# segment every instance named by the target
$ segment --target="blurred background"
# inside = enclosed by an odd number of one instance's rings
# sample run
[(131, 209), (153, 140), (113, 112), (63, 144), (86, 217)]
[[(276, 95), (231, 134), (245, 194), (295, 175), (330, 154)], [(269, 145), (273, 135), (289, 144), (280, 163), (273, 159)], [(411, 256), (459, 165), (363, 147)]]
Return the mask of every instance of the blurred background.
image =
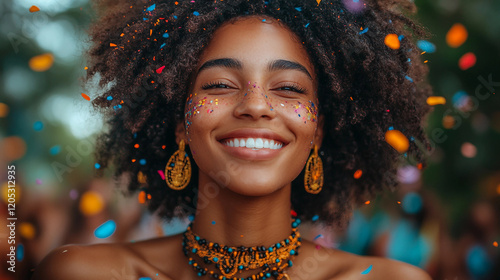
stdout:
[[(16, 273), (9, 272), (10, 237), (13, 233), (8, 227), (0, 226), (0, 279), (29, 279), (33, 269), (49, 251), (61, 245), (71, 243), (96, 243), (139, 240), (178, 233), (184, 230), (188, 221), (176, 220), (168, 224), (146, 212), (143, 193), (126, 198), (121, 190), (113, 188), (112, 179), (94, 179), (94, 170), (100, 166), (94, 162), (92, 154), (96, 134), (104, 128), (99, 115), (92, 113), (90, 101), (98, 92), (81, 92), (80, 79), (85, 73), (85, 61), (81, 54), (88, 46), (85, 30), (94, 14), (87, 0), (64, 0), (24, 1), (2, 0), (0, 4), (0, 169), (0, 218), (7, 223), (9, 217), (16, 217), (15, 240)], [(435, 279), (500, 279), (500, 128), (500, 1), (486, 0), (415, 0), (419, 11), (416, 17), (434, 36), (419, 43), (423, 58), (430, 68), (429, 79), (434, 89), (434, 95), (445, 99), (428, 102), (435, 108), (428, 120), (427, 131), (433, 147), (428, 153), (429, 167), (422, 171), (416, 161), (400, 169), (397, 176), (402, 188), (396, 193), (386, 193), (356, 209), (349, 226), (344, 232), (335, 232), (312, 221), (302, 225), (303, 236), (318, 243), (362, 255), (376, 255), (404, 261), (423, 268)], [(9, 183), (9, 165), (15, 165), (15, 211), (11, 214), (8, 203), (14, 200)]]

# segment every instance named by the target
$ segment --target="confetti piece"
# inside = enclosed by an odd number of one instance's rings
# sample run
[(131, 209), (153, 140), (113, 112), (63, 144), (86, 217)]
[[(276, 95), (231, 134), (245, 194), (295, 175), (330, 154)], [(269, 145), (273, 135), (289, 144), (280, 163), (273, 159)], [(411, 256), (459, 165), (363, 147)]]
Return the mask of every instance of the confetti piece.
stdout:
[(164, 171), (160, 170), (156, 171), (158, 172), (162, 179), (162, 180), (166, 180), (165, 179)]
[(459, 63), (458, 64), (460, 69), (462, 70), (466, 70), (472, 67), (476, 64), (476, 59), (477, 61), (475, 54), (471, 52), (469, 52), (465, 54), (459, 59)]
[(447, 33), (446, 37), (446, 41), (449, 46), (453, 48), (456, 48), (460, 46), (467, 40), (468, 34), (468, 33), (465, 27), (460, 23), (455, 23), (449, 30)]
[(434, 44), (428, 41), (424, 40), (419, 40), (417, 43), (417, 47), (423, 51), (427, 52), (428, 53), (434, 53), (436, 50), (436, 48)]
[(370, 201), (369, 200), (364, 203), (366, 205), (370, 204)]
[(139, 203), (144, 204), (146, 200), (146, 192), (144, 191), (140, 191), (138, 195), (138, 199)]
[(74, 200), (78, 198), (78, 191), (74, 189), (70, 190), (69, 194), (70, 198)]
[(115, 232), (116, 228), (116, 223), (112, 220), (108, 220), (99, 226), (95, 229), (94, 234), (97, 238), (101, 238), (102, 239), (110, 237)]
[(372, 265), (370, 265), (367, 269), (360, 273), (363, 274), (368, 274), (372, 269)]
[(47, 53), (46, 54), (42, 54), (31, 58), (29, 61), (29, 66), (33, 71), (42, 72), (47, 70), (51, 68), (53, 64), (54, 60), (53, 54)]
[(8, 105), (7, 105), (4, 103), (0, 103), (0, 118), (5, 117), (8, 115), (9, 109)]
[(155, 8), (156, 4), (154, 4), (152, 5), (148, 7), (147, 7), (146, 11), (153, 11)]
[(316, 221), (320, 218), (319, 217), (318, 215), (314, 215), (312, 218), (312, 221)]
[(401, 204), (401, 202), (399, 201), (396, 202), (399, 204)]
[(40, 131), (42, 130), (44, 126), (42, 122), (40, 121), (38, 121), (34, 123), (33, 128), (36, 131)]
[(362, 170), (359, 169), (355, 171), (354, 176), (355, 179), (359, 179), (362, 175)]
[(464, 157), (471, 158), (475, 157), (477, 153), (477, 149), (476, 146), (469, 142), (466, 142), (461, 145), (461, 152)]
[(113, 100), (113, 97), (112, 96), (108, 96), (107, 99), (109, 101)]
[(291, 215), (294, 217), (298, 216), (297, 215), (296, 211), (292, 210), (291, 211)]
[(29, 8), (29, 12), (32, 13), (40, 11), (40, 10), (37, 6), (33, 5)]
[(404, 134), (397, 130), (392, 129), (394, 130), (388, 130), (385, 134), (385, 141), (389, 144), (400, 153), (403, 153), (407, 151), (409, 147), (409, 141)]
[(158, 74), (162, 73), (162, 72), (165, 67), (166, 66), (161, 66), (161, 67), (156, 70), (156, 71)]
[(308, 27), (310, 23), (308, 23), (303, 27), (307, 28)]
[(315, 245), (315, 247), (317, 250), (321, 249), (321, 246), (319, 245)]
[(217, 223), (214, 221), (212, 221), (212, 225), (215, 225)]
[(33, 239), (35, 236), (36, 231), (34, 225), (31, 223), (25, 222), (23, 222), (19, 224), (19, 231), (22, 237), (29, 240)]
[(361, 29), (363, 30), (358, 33), (358, 34), (362, 34), (366, 33), (369, 29), (367, 26), (365, 29)]
[(103, 210), (105, 204), (104, 200), (100, 194), (94, 191), (86, 191), (81, 197), (81, 199), (79, 205), (79, 209), (81, 213), (87, 216), (95, 215), (96, 214)]
[(42, 180), (40, 179), (36, 179), (36, 184), (41, 185), (42, 184)]
[(427, 104), (431, 106), (441, 104), (446, 104), (446, 99), (444, 97), (440, 96), (432, 96), (427, 98)]
[(321, 234), (317, 235), (313, 240), (315, 240), (324, 236)]
[(61, 149), (60, 145), (56, 145), (56, 146), (51, 147), (49, 151), (51, 155), (55, 155), (60, 154), (58, 153), (62, 150)]
[(167, 33), (165, 33), (161, 36), (165, 38), (169, 38), (169, 34)]
[(408, 81), (413, 82), (413, 79), (410, 77), (409, 76), (405, 75), (405, 79), (410, 80)]
[(397, 35), (395, 34), (387, 34), (384, 40), (385, 45), (392, 49), (399, 49), (400, 47), (400, 42)]
[(117, 45), (113, 43), (110, 43), (110, 47), (116, 47)]
[(24, 245), (22, 244), (18, 244), (16, 248), (17, 259), (18, 261), (22, 261), (24, 258)]
[(418, 193), (414, 192), (409, 192), (403, 197), (402, 204), (402, 208), (406, 213), (410, 214), (414, 214), (418, 213), (422, 209), (423, 203), (421, 196)]
[(493, 242), (493, 246), (498, 247), (498, 243), (499, 242), (495, 241)]
[(296, 10), (300, 12), (302, 11), (302, 8), (300, 7), (295, 7), (295, 11)]
[(198, 16), (200, 15), (199, 12), (195, 11), (194, 10), (193, 15)]
[(82, 93), (81, 96), (88, 101), (90, 101), (90, 97), (84, 93)]
[(139, 163), (142, 165), (145, 165), (146, 164), (146, 160), (144, 159), (140, 159)]
[(139, 278), (139, 280), (152, 280), (152, 278), (148, 277), (143, 277)]
[(101, 168), (100, 167), (100, 164), (99, 163), (95, 163), (94, 167), (97, 169)]

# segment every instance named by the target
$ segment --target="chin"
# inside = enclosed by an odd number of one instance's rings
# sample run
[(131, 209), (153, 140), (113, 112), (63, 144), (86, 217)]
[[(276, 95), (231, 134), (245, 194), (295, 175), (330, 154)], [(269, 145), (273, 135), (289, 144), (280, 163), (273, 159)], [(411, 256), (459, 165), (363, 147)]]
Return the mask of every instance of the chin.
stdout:
[(232, 191), (241, 195), (250, 196), (265, 196), (270, 194), (280, 189), (286, 185), (286, 183), (281, 181), (279, 182), (275, 180), (276, 178), (269, 180), (265, 180), (265, 177), (257, 175), (255, 173), (248, 176), (239, 176), (233, 179), (229, 184), (228, 189)]

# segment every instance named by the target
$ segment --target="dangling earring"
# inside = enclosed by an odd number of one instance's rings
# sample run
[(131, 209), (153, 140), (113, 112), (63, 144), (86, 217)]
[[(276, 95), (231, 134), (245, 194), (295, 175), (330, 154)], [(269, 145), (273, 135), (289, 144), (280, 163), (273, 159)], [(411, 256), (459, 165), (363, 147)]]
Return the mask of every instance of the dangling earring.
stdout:
[(180, 140), (179, 148), (170, 158), (166, 166), (165, 171), (165, 180), (168, 186), (172, 189), (177, 190), (181, 190), (185, 188), (188, 184), (190, 180), (191, 176), (191, 166), (189, 158), (185, 151), (185, 147), (184, 140)]
[(310, 193), (315, 194), (319, 193), (321, 191), (323, 184), (323, 166), (322, 161), (318, 154), (318, 149), (317, 145), (314, 145), (314, 152), (310, 156), (306, 164), (305, 171), (304, 182), (305, 190)]

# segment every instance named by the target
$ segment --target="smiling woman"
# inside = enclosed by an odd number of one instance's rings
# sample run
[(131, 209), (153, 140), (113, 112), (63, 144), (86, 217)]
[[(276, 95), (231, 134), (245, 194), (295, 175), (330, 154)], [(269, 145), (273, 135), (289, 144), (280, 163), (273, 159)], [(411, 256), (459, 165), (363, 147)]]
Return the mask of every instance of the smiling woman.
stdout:
[[(129, 191), (141, 190), (148, 194), (148, 208), (168, 220), (178, 216), (190, 217), (192, 222), (184, 233), (137, 242), (83, 246), (67, 245), (52, 251), (36, 269), (34, 279), (113, 279), (113, 272), (125, 270), (127, 279), (271, 279), (430, 279), (426, 273), (411, 265), (375, 257), (363, 257), (320, 246), (301, 238), (299, 232), (301, 220), (318, 220), (327, 224), (344, 226), (352, 207), (369, 199), (378, 191), (395, 186), (394, 177), (401, 155), (383, 140), (385, 132), (392, 126), (412, 140), (407, 151), (422, 165), (423, 152), (418, 150), (415, 140), (428, 145), (421, 123), (429, 109), (424, 100), (432, 93), (424, 80), (426, 69), (420, 61), (412, 34), (423, 35), (422, 28), (400, 13), (400, 8), (415, 9), (409, 2), (359, 1), (344, 5), (338, 1), (235, 1), (162, 1), (135, 6), (123, 3), (101, 3), (99, 9), (102, 13), (90, 31), (94, 46), (89, 52), (88, 80), (98, 72), (101, 76), (101, 87), (113, 81), (115, 85), (92, 102), (107, 115), (110, 129), (99, 138), (96, 154), (102, 169), (114, 164), (116, 176), (130, 176)], [(398, 34), (397, 43), (385, 44), (384, 39), (391, 34)], [(362, 170), (362, 176), (353, 176), (356, 170)]]

